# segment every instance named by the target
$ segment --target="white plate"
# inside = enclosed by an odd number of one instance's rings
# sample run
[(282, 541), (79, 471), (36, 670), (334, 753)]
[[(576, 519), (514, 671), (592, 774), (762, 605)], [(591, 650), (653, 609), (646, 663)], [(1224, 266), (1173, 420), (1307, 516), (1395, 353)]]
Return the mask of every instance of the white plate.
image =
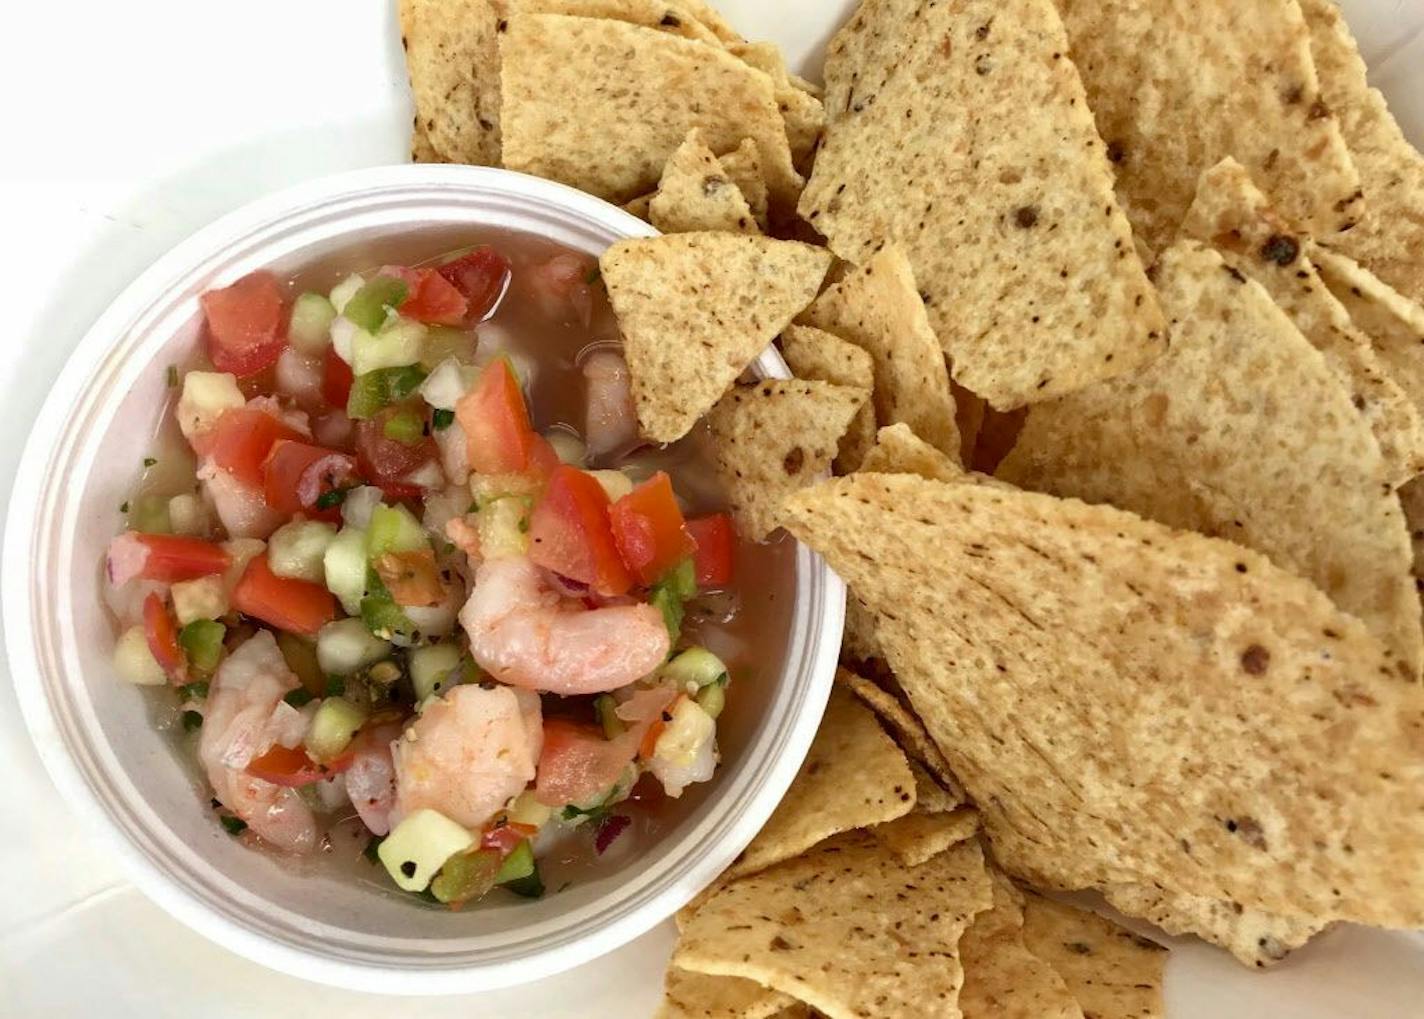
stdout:
[[(19, 444), (50, 380), (79, 336), (117, 292), (159, 254), (214, 217), (281, 185), (328, 172), (401, 160), (409, 111), (391, 0), (250, 0), (239, 6), (175, 0), (133, 0), (125, 4), (53, 0), (7, 9), (7, 30), (25, 41), (0, 63), (5, 159), (0, 161), (0, 280), (4, 280), (6, 358), (0, 358), (0, 484), (7, 495)], [(526, 988), (493, 995), (405, 1002), (322, 988), (245, 963), (191, 933), (121, 882), (110, 862), (86, 844), (44, 776), (18, 720), (9, 684), (0, 682), (0, 905), (0, 1016), (172, 1017), (306, 1019), (317, 1013), (351, 1019), (417, 1015), (424, 1019), (516, 1015), (524, 1019), (651, 1016), (672, 934), (665, 928), (594, 964)], [(1424, 1012), (1424, 938), (1346, 929), (1325, 937), (1268, 974), (1249, 973), (1219, 952), (1185, 943), (1169, 963), (1167, 993), (1172, 1019), (1395, 1019)], [(1414, 0), (1346, 0), (1345, 10), (1392, 105), (1416, 142), (1424, 138), (1424, 6)], [(724, 0), (719, 4), (749, 37), (774, 39), (803, 68), (851, 5), (850, 0)]]

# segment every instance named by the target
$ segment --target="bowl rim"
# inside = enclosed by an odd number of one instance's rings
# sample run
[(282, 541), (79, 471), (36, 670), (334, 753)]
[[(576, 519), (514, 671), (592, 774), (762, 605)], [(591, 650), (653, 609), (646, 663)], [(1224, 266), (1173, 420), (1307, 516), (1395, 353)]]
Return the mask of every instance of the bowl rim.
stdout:
[[(46, 659), (40, 648), (35, 587), (40, 574), (30, 550), (41, 540), (43, 499), (55, 486), (48, 478), (50, 465), (69, 437), (69, 412), (98, 372), (114, 339), (127, 334), (145, 311), (172, 297), (183, 275), (293, 216), (370, 192), (398, 192), (405, 188), (472, 189), (536, 203), (564, 218), (585, 217), (625, 237), (657, 235), (655, 230), (625, 211), (566, 185), (501, 169), (433, 164), (407, 164), (344, 172), (297, 184), (239, 207), (192, 234), (142, 272), (99, 316), (70, 354), (34, 420), (18, 466), (6, 522), (0, 595), (12, 681), (26, 727), (48, 774), (81, 822), (114, 853), (123, 872), (149, 899), (193, 930), (248, 959), (300, 978), (377, 993), (432, 994), (491, 990), (538, 979), (592, 960), (631, 941), (673, 914), (723, 869), (759, 829), (784, 795), (810, 746), (831, 690), (845, 611), (845, 586), (821, 559), (803, 547), (797, 548), (796, 571), (811, 570), (816, 598), (809, 625), (803, 674), (806, 690), (782, 734), (779, 749), (762, 762), (738, 812), (732, 813), (731, 851), (677, 858), (673, 877), (609, 923), (522, 958), (439, 968), (379, 966), (318, 953), (248, 926), (203, 899), (172, 877), (124, 830), (86, 778), (67, 741), (45, 682), (49, 671), (58, 687), (73, 689), (80, 681)], [(770, 346), (757, 363), (772, 378), (789, 374)], [(798, 589), (794, 604), (802, 602), (807, 591)], [(787, 682), (792, 658), (778, 681)]]

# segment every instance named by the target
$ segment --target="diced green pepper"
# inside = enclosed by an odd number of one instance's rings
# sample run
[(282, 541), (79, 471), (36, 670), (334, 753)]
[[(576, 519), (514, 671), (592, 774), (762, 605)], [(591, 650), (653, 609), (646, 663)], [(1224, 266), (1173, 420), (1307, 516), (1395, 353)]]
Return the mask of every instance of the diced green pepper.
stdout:
[(416, 391), (426, 376), (426, 372), (418, 366), (409, 365), (404, 367), (384, 368), (368, 372), (355, 377), (348, 399), (347, 414), (353, 419), (365, 419), (373, 416), (385, 406), (402, 401)]
[(394, 277), (378, 275), (364, 285), (352, 296), (343, 309), (342, 314), (358, 327), (372, 334), (380, 329), (390, 312), (398, 307), (406, 298), (409, 289), (403, 281)]
[(458, 853), (447, 860), (431, 883), (430, 890), (437, 900), (446, 904), (461, 904), (481, 897), (493, 887), (502, 868), (498, 851), (491, 849), (481, 849), (468, 853)]
[(655, 585), (650, 592), (649, 602), (661, 612), (666, 626), (675, 643), (679, 636), (685, 612), (682, 600), (669, 589)]
[(504, 859), (495, 878), (495, 884), (503, 884), (524, 879), (535, 873), (536, 863), (530, 840), (526, 839), (518, 844)]
[(681, 599), (685, 601), (695, 597), (697, 593), (697, 588), (694, 563), (690, 557), (681, 561), (659, 579), (658, 584), (668, 588)]
[(248, 826), (246, 822), (234, 815), (224, 814), (219, 816), (219, 820), (225, 830), (232, 836), (236, 836), (245, 831)]
[(683, 560), (660, 578), (651, 588), (649, 602), (661, 612), (674, 642), (679, 638), (684, 617), (684, 602), (697, 594), (694, 564), (690, 558)]
[(422, 416), (412, 409), (404, 408), (387, 418), (382, 428), (384, 437), (408, 445), (415, 445), (421, 442), (424, 437), (424, 422)]
[(602, 694), (595, 699), (594, 706), (600, 724), (606, 738), (612, 740), (623, 734), (626, 728), (622, 720), (616, 714), (617, 702), (610, 694)]
[(676, 683), (680, 686), (692, 686), (700, 689), (727, 677), (728, 673), (725, 665), (720, 659), (705, 648), (699, 646), (686, 649), (679, 653), (663, 667), (661, 674), (663, 679)]
[(361, 600), (361, 620), (373, 634), (385, 640), (412, 640), (416, 629), (414, 624), (387, 593), (368, 595)]
[(194, 672), (201, 675), (211, 675), (221, 660), (226, 627), (215, 620), (199, 619), (184, 625), (179, 633), (179, 642), (185, 653), (189, 665)]

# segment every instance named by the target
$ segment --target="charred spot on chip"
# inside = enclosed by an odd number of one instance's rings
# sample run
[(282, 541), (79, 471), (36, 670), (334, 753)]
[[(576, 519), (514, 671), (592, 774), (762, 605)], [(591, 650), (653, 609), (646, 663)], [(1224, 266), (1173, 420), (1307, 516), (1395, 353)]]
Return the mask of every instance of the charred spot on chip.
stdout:
[(680, 27), (682, 23), (680, 19), (671, 13), (667, 13), (663, 17), (660, 22), (662, 26), (675, 28)]
[(804, 451), (800, 446), (796, 446), (787, 453), (783, 461), (783, 468), (787, 475), (795, 475), (799, 473), (804, 465), (805, 457)]
[(985, 76), (991, 73), (994, 68), (994, 62), (992, 58), (989, 54), (981, 54), (975, 61), (974, 66), (976, 73), (981, 76)]
[(1283, 96), (1284, 103), (1288, 105), (1297, 105), (1304, 99), (1304, 85), (1296, 84), (1287, 90)]
[(1223, 264), (1222, 269), (1238, 283), (1243, 284), (1247, 282), (1246, 277), (1237, 269), (1233, 266), (1227, 264)]
[(1080, 941), (1064, 942), (1064, 948), (1069, 952), (1073, 954), (1086, 956), (1093, 954), (1093, 949), (1089, 944)]
[(1311, 105), (1307, 117), (1308, 122), (1326, 118), (1331, 115), (1330, 109), (1322, 99), (1317, 98)]
[(980, 41), (986, 40), (989, 36), (992, 24), (992, 19), (978, 27), (975, 31), (975, 38)]
[(715, 175), (708, 175), (703, 179), (702, 186), (702, 191), (705, 197), (713, 197), (729, 183), (726, 178)]
[(1270, 661), (1270, 653), (1266, 648), (1258, 644), (1251, 644), (1242, 653), (1240, 659), (1242, 669), (1250, 675), (1259, 676), (1265, 674), (1269, 667)]
[(1107, 144), (1106, 151), (1107, 157), (1109, 161), (1115, 164), (1120, 164), (1126, 159), (1126, 149), (1123, 143), (1117, 140), (1113, 140)]
[(775, 935), (772, 939), (769, 945), (770, 950), (775, 951), (787, 951), (792, 950), (794, 946), (780, 935)]
[(1294, 238), (1286, 235), (1276, 234), (1268, 238), (1261, 247), (1260, 252), (1262, 258), (1279, 266), (1285, 267), (1294, 263), (1299, 255), (1299, 244)]
[(1021, 228), (1026, 229), (1033, 227), (1038, 221), (1038, 208), (1033, 205), (1026, 205), (1016, 209), (1014, 213), (1014, 221), (1017, 226)]

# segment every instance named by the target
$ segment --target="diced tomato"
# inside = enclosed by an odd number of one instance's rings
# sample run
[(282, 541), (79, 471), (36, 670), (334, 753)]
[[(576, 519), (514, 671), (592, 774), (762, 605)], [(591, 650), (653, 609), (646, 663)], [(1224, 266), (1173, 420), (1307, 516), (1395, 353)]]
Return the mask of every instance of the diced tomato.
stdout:
[(522, 473), (529, 468), (531, 452), (535, 437), (521, 387), (507, 360), (499, 358), (487, 365), (473, 388), (460, 399), (455, 411), (458, 424), (465, 432), (470, 465), (477, 473), (494, 474)]
[(433, 551), (429, 548), (418, 551), (382, 554), (375, 561), (374, 568), (397, 605), (426, 607), (440, 604), (446, 598), (446, 590), (441, 582)]
[(614, 596), (626, 593), (632, 585), (632, 579), (617, 550), (608, 516), (609, 500), (602, 486), (588, 473), (562, 464), (552, 475), (544, 495), (535, 508), (530, 521), (530, 557), (535, 563), (564, 576), (589, 585), (601, 596)]
[(323, 368), (322, 395), (326, 403), (335, 408), (346, 409), (351, 388), (354, 382), (354, 375), (350, 366), (336, 352), (333, 346), (328, 346), (324, 355)]
[(531, 440), (529, 456), (529, 472), (540, 478), (548, 479), (563, 463), (551, 443), (543, 436), (536, 433)]
[(610, 507), (610, 518), (614, 539), (624, 562), (636, 578), (645, 585), (651, 585), (671, 568), (695, 551), (696, 544), (688, 532), (668, 475), (660, 471)]
[[(393, 415), (400, 412), (402, 408), (393, 406), (383, 409), (371, 418), (357, 422), (355, 443), (358, 471), (362, 476), (391, 493), (388, 486), (401, 486), (410, 473), (438, 457), (438, 447), (428, 435), (412, 445), (385, 436), (385, 423)], [(412, 496), (419, 496), (422, 492), (414, 486), (409, 486)]]
[(325, 493), (358, 485), (360, 479), (355, 457), (303, 442), (283, 439), (273, 446), (264, 468), (264, 490), (267, 504), (283, 514), (303, 513), (312, 518), (334, 522), (340, 519), (340, 506), (319, 507), (318, 502)]
[(107, 560), (109, 579), (114, 586), (120, 586), (133, 578), (169, 583), (193, 580), (224, 571), (232, 561), (229, 553), (216, 544), (196, 538), (168, 535), (127, 532), (115, 538), (110, 545)]
[(456, 288), (467, 299), (466, 319), (475, 322), (482, 321), (494, 309), (504, 292), (511, 273), (510, 262), (491, 247), (482, 246), (438, 268), (437, 273)]
[(322, 585), (301, 580), (279, 577), (273, 573), (265, 553), (251, 561), (232, 592), (231, 603), (238, 611), (283, 630), (313, 636), (322, 626), (338, 617), (336, 598)]
[(330, 777), (349, 768), (354, 760), (354, 754), (349, 752), (324, 765), (313, 761), (302, 748), (290, 748), (277, 744), (268, 751), (249, 762), (246, 770), (249, 775), (279, 785), (291, 787), (305, 786)]
[(144, 630), (147, 643), (152, 654), (172, 683), (179, 686), (186, 681), (186, 663), (178, 640), (177, 629), (163, 598), (156, 593), (150, 593), (145, 600), (143, 607)]
[(209, 454), (214, 463), (251, 488), (262, 488), (264, 483), (264, 465), (274, 445), (281, 440), (303, 441), (303, 436), (270, 414), (258, 409), (244, 407), (225, 411), (215, 424)]
[[(399, 276), (407, 283), (408, 295), (398, 308), (401, 315), (426, 324), (461, 325), (466, 319), (469, 303), (464, 294), (449, 280), (433, 269), (404, 269)], [(388, 274), (392, 271), (387, 267), (381, 272)]]
[(286, 343), (284, 305), (277, 279), (269, 272), (256, 272), (240, 279), (228, 287), (205, 292), (200, 299), (206, 321), (209, 353), (216, 369), (243, 377), (255, 374), (274, 364)]
[(544, 739), (537, 770), (535, 793), (537, 800), (549, 806), (592, 803), (613, 787), (635, 755), (636, 743), (627, 739), (606, 740), (599, 729), (556, 718), (544, 721)]
[(723, 588), (731, 582), (734, 570), (734, 552), (736, 536), (730, 517), (725, 513), (717, 513), (687, 521), (687, 529), (695, 543), (694, 564), (696, 582), (700, 588)]
[(506, 856), (522, 842), (534, 836), (539, 831), (535, 827), (515, 822), (508, 822), (486, 830), (481, 836), (481, 848), (497, 850), (501, 856)]

